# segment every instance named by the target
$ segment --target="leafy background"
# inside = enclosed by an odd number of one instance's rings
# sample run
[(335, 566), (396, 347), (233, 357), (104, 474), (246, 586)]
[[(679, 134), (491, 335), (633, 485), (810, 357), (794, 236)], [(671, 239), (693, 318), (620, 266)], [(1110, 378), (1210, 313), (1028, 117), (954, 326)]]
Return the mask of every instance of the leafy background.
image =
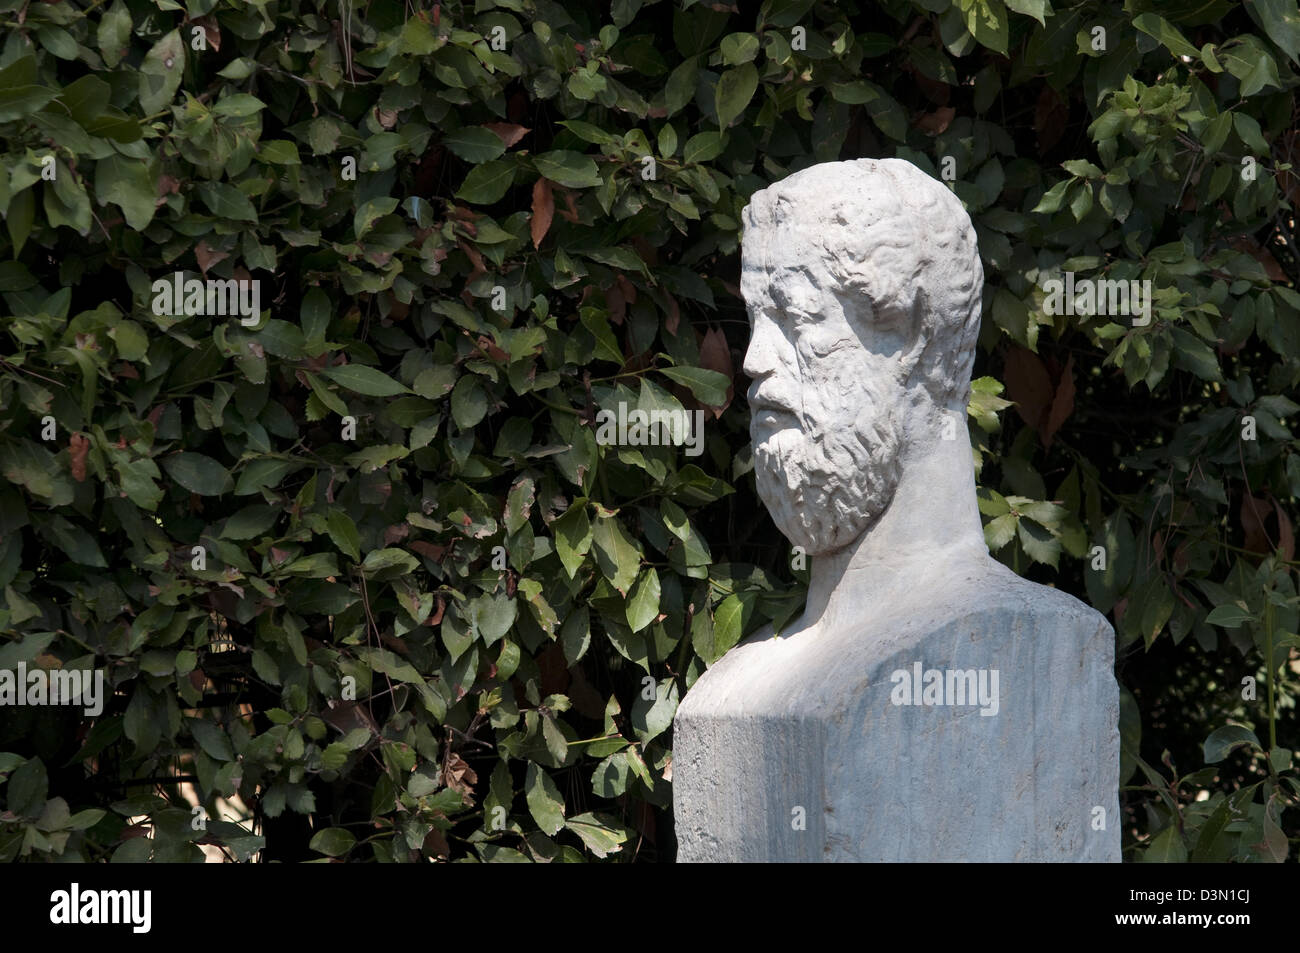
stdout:
[[(1127, 859), (1277, 861), (1295, 856), (1297, 616), (1294, 522), (1300, 483), (1294, 392), (1300, 378), (1295, 91), (1300, 29), (1295, 0), (1050, 3), (1046, 0), (713, 3), (400, 2), (1, 1), (0, 336), (0, 664), (103, 669), (113, 694), (97, 720), (72, 709), (7, 708), (0, 719), (0, 857), (36, 860), (671, 860), (671, 715), (695, 677), (749, 631), (799, 611), (806, 580), (754, 494), (741, 361), (748, 329), (737, 287), (739, 215), (750, 193), (812, 162), (859, 156), (901, 156), (938, 176), (948, 166), (978, 229), (988, 288), (970, 419), (989, 547), (1015, 571), (1083, 597), (1116, 622), (1122, 704), (1124, 849)], [(1150, 325), (1046, 313), (1041, 282), (1068, 269), (1083, 277), (1152, 279), (1157, 297)], [(618, 404), (707, 410), (705, 452), (596, 445), (593, 418)], [(175, 273), (261, 281), (263, 319), (155, 316), (151, 283)]]

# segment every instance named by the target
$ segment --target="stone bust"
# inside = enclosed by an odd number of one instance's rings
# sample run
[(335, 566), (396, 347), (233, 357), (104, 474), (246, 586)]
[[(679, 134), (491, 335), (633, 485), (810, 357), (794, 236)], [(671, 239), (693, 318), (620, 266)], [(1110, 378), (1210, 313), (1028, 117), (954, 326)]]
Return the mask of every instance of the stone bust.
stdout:
[(806, 610), (779, 635), (763, 628), (719, 660), (687, 692), (675, 718), (673, 785), (679, 861), (1118, 861), (1118, 688), (1112, 673), (1114, 634), (1104, 617), (1065, 593), (1022, 579), (988, 555), (976, 501), (972, 457), (965, 420), (984, 285), (974, 226), (950, 189), (906, 161), (862, 159), (811, 166), (754, 195), (744, 213), (741, 286), (753, 326), (746, 358), (757, 491), (782, 533), (813, 560)]

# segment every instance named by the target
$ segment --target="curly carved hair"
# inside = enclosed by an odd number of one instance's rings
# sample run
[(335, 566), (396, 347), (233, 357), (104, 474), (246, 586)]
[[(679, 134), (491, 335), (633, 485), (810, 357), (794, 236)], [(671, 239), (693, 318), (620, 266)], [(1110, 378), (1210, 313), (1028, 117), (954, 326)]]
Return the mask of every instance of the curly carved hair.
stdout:
[(747, 235), (777, 226), (794, 227), (799, 237), (821, 253), (822, 263), (847, 302), (862, 294), (872, 303), (875, 322), (907, 329), (922, 346), (902, 356), (906, 384), (921, 383), (939, 405), (965, 410), (982, 308), (983, 272), (973, 225), (960, 200), (944, 185), (905, 160), (889, 158), (823, 163), (806, 168), (753, 195), (743, 214)]

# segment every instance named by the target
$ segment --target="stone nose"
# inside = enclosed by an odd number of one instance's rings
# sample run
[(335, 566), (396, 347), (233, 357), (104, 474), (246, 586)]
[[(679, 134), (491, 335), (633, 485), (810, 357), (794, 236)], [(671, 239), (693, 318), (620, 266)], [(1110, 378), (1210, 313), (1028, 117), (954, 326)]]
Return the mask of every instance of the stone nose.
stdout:
[(775, 323), (765, 315), (760, 313), (754, 320), (753, 331), (742, 365), (745, 374), (756, 381), (760, 381), (778, 370), (782, 366), (781, 350), (785, 341)]

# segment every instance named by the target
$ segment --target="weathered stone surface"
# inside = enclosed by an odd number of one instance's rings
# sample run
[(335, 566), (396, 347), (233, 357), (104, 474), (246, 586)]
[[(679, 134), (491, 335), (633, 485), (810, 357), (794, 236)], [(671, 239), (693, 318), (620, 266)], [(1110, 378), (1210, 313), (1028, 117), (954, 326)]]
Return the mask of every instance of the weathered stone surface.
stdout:
[[(687, 693), (675, 717), (673, 785), (680, 861), (1119, 861), (1117, 686), (1112, 673), (1114, 634), (1102, 616), (1065, 593), (1023, 580), (988, 556), (978, 513), (965, 417), (983, 277), (968, 216), (948, 190), (901, 159), (816, 165), (755, 196), (746, 212), (743, 284), (754, 331), (747, 357), (758, 490), (783, 532), (814, 559), (806, 611), (782, 636), (761, 630), (704, 673)], [(915, 685), (923, 689), (916, 705), (906, 696)]]

